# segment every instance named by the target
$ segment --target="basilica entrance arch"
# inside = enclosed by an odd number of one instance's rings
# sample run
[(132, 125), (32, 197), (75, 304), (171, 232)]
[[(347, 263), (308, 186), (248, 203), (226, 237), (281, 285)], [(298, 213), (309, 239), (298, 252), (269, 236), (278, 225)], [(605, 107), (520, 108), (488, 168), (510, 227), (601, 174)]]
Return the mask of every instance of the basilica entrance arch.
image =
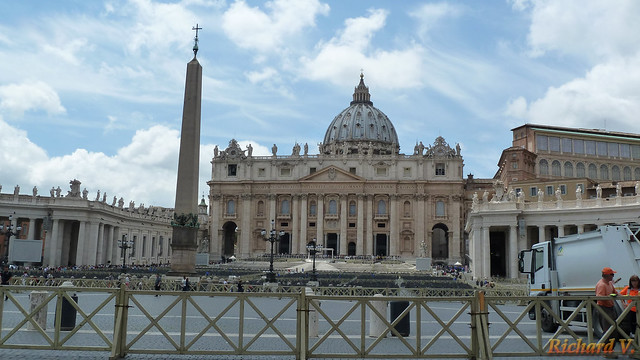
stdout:
[(445, 224), (439, 223), (434, 225), (432, 229), (432, 257), (434, 260), (438, 259), (442, 260), (446, 260), (449, 256), (448, 249), (449, 249), (448, 228)]
[(280, 237), (278, 248), (278, 254), (291, 254), (291, 238), (289, 233), (285, 233), (284, 235)]
[(356, 254), (356, 243), (352, 241), (348, 243), (348, 256), (355, 256)]
[(340, 255), (338, 251), (339, 246), (338, 239), (338, 234), (336, 233), (327, 233), (326, 237), (326, 241), (325, 248), (332, 248), (333, 250), (333, 254), (338, 255)]
[(376, 234), (375, 236), (374, 249), (374, 255), (376, 256), (380, 256), (384, 257), (388, 255), (388, 238), (386, 234)]
[(223, 236), (222, 247), (222, 256), (229, 257), (235, 254), (235, 247), (237, 243), (237, 226), (235, 222), (230, 221), (225, 223), (222, 228), (223, 228), (223, 233), (222, 238)]

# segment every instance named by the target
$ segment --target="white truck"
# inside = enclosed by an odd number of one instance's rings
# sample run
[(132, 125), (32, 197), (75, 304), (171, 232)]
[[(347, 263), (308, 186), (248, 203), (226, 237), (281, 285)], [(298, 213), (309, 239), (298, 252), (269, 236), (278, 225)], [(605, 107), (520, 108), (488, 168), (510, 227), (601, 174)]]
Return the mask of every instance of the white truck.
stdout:
[[(571, 235), (535, 244), (528, 250), (521, 251), (519, 257), (519, 272), (528, 274), (530, 296), (587, 295), (595, 296), (595, 285), (600, 278), (603, 267), (611, 267), (617, 272), (616, 277), (624, 280), (615, 285), (619, 291), (627, 284), (630, 276), (634, 274), (640, 275), (640, 243), (639, 239), (640, 225), (609, 225), (601, 226), (595, 231)], [(561, 319), (566, 320), (581, 302), (576, 300), (548, 301), (551, 308)], [(542, 330), (553, 333), (559, 325), (547, 311), (541, 311)], [(601, 336), (602, 332), (599, 323), (599, 311), (594, 307), (593, 325), (596, 336)], [(587, 325), (586, 309), (582, 309), (581, 313), (572, 321), (572, 325)], [(530, 319), (535, 320), (535, 311), (533, 309), (529, 314)], [(616, 308), (619, 315), (622, 311), (616, 300)]]

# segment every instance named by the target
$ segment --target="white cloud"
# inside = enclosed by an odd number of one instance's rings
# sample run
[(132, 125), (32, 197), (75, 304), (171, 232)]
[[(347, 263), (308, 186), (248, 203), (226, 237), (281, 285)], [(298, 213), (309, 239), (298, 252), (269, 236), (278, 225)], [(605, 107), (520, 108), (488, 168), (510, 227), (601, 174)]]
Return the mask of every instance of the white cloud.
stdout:
[(265, 67), (262, 71), (256, 72), (258, 71), (248, 72), (245, 75), (251, 83), (255, 84), (261, 82), (271, 79), (278, 74), (276, 70), (274, 68), (270, 67)]
[(630, 132), (640, 132), (640, 123), (637, 119), (640, 109), (640, 55), (628, 58), (618, 58), (593, 67), (584, 77), (575, 79), (557, 87), (550, 87), (542, 98), (533, 101), (527, 106), (522, 98), (512, 101), (507, 110), (507, 115), (519, 117), (533, 123), (549, 124), (576, 127), (603, 128), (606, 120), (606, 129)]
[(329, 15), (329, 6), (316, 0), (275, 0), (264, 3), (264, 6), (270, 11), (266, 12), (257, 7), (249, 7), (245, 1), (235, 1), (224, 14), (222, 20), (222, 27), (226, 35), (240, 47), (266, 53), (280, 51), (282, 46), (306, 28), (315, 26), (315, 18), (319, 15)]
[[(640, 46), (640, 37), (633, 35), (640, 33), (640, 2), (633, 0), (621, 0), (614, 3), (601, 1), (568, 0), (556, 1), (545, 0), (532, 3), (532, 20), (528, 37), (533, 56), (541, 56), (548, 52), (554, 52), (587, 58), (597, 59), (634, 54)], [(515, 9), (528, 9), (529, 7), (517, 5)]]
[(67, 112), (61, 104), (59, 96), (53, 88), (46, 83), (41, 81), (34, 82), (27, 82), (20, 84), (12, 84), (0, 87), (0, 109), (20, 117), (27, 111), (34, 111), (43, 110), (50, 114), (59, 114)]

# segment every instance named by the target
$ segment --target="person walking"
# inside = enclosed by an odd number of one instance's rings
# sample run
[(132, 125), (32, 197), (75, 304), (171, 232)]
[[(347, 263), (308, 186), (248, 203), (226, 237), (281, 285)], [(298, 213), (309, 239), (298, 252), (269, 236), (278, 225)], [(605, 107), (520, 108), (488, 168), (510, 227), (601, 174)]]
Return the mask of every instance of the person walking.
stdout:
[[(620, 291), (620, 295), (638, 296), (640, 289), (640, 278), (634, 274), (629, 278), (629, 284)], [(623, 322), (625, 326), (625, 331), (635, 334), (637, 325), (637, 311), (636, 306), (632, 306), (629, 313), (628, 313)], [(627, 300), (625, 306), (626, 307), (630, 306), (633, 300)]]
[[(616, 271), (609, 267), (604, 267), (602, 270), (602, 278), (597, 283), (595, 287), (595, 295), (600, 297), (605, 296), (616, 296), (618, 293), (614, 285), (613, 278)], [(603, 333), (607, 332), (612, 324), (611, 321), (615, 322), (617, 318), (616, 311), (614, 307), (614, 300), (606, 299), (608, 300), (597, 300), (597, 304), (604, 312), (607, 316), (600, 315), (600, 323)], [(605, 339), (605, 342), (610, 340), (612, 338), (617, 338), (617, 334), (613, 333), (608, 339)], [(609, 358), (609, 355), (605, 356)], [(616, 355), (611, 355), (612, 357)]]
[(181, 282), (183, 291), (188, 291), (189, 289), (189, 279), (185, 276), (183, 276), (182, 283)]
[[(12, 274), (9, 270), (8, 266), (5, 266), (3, 271), (1, 274), (0, 284), (3, 286), (9, 286), (10, 284), (10, 279), (12, 278)], [(5, 301), (9, 298), (7, 297), (9, 296), (5, 295)]]
[[(156, 274), (155, 285), (154, 283), (154, 288), (156, 291), (160, 291), (161, 289), (161, 278), (160, 274)], [(157, 297), (160, 295), (156, 294), (155, 297)]]
[(237, 292), (244, 292), (244, 290), (242, 280), (238, 280), (237, 287)]

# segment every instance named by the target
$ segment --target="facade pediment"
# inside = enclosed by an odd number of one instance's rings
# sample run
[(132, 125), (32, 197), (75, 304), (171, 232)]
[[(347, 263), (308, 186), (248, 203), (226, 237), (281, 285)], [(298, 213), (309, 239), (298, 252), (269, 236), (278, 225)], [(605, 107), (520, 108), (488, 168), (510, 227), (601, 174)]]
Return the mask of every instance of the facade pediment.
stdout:
[(364, 181), (364, 179), (358, 176), (345, 171), (337, 167), (333, 166), (327, 166), (329, 167), (320, 170), (314, 173), (301, 178), (300, 181), (307, 181), (311, 182), (320, 181), (324, 182), (328, 181), (349, 182), (357, 181), (358, 182)]

